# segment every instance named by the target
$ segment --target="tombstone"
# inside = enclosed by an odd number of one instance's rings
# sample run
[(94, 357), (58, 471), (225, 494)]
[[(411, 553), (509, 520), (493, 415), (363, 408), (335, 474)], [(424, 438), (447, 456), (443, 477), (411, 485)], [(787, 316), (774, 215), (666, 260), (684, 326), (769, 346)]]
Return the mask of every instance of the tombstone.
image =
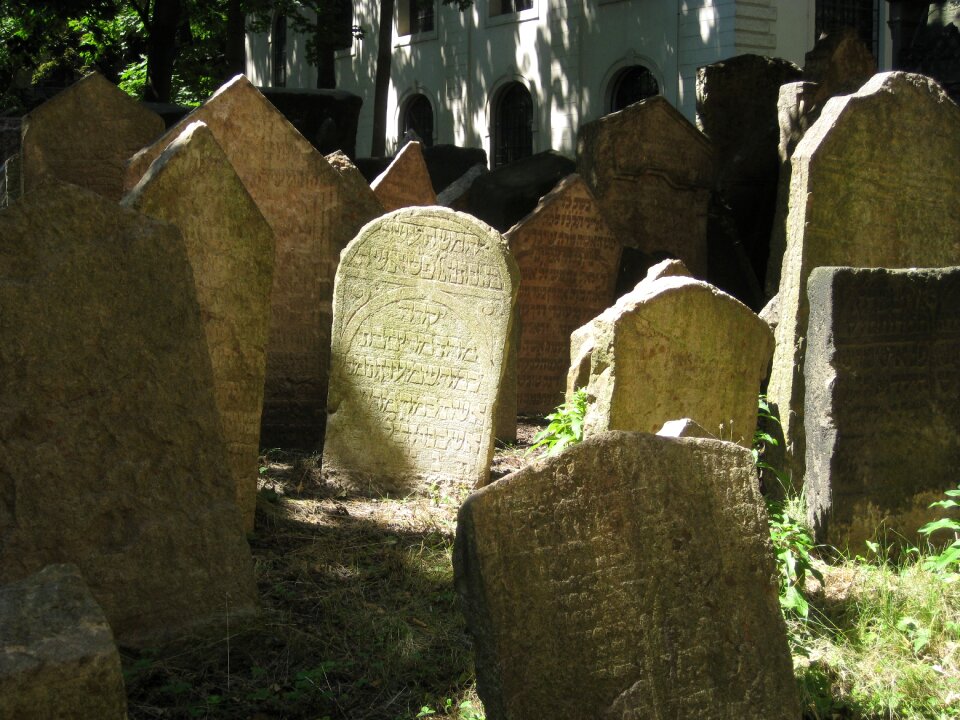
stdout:
[(745, 247), (756, 276), (762, 278), (767, 266), (768, 248), (777, 195), (779, 129), (777, 107), (780, 85), (800, 79), (801, 69), (789, 61), (751, 54), (744, 54), (698, 68), (696, 86), (697, 126), (710, 141), (716, 156), (718, 189), (731, 209), (738, 236)]
[(371, 184), (371, 188), (387, 212), (405, 207), (416, 206), (428, 206), (436, 204), (436, 197), (421, 149), (421, 143), (415, 141), (406, 143), (391, 163)]
[(518, 351), (520, 340), (519, 304), (515, 303), (513, 309), (513, 317), (510, 328), (510, 334), (504, 354), (504, 368), (497, 403), (497, 409), (494, 421), (495, 431), (495, 440), (505, 444), (516, 443), (517, 439), (518, 393)]
[(474, 642), (478, 692), (490, 720), (509, 718), (563, 718), (569, 720), (612, 718), (800, 719), (800, 710), (785, 629), (779, 608), (773, 554), (752, 458), (748, 450), (716, 440), (668, 438), (636, 433), (609, 431), (528, 466), (470, 495), (460, 510), (453, 557), (456, 585)]
[(348, 156), (338, 151), (325, 156), (330, 165), (339, 172), (343, 183), (345, 196), (349, 200), (344, 203), (343, 212), (349, 226), (358, 230), (368, 222), (382, 215), (385, 211), (382, 204)]
[(570, 333), (613, 304), (621, 247), (601, 216), (595, 200), (579, 175), (570, 175), (542, 200), (535, 210), (504, 235), (520, 270), (522, 281), (517, 301), (519, 309), (518, 391), (517, 408), (521, 414), (546, 414), (563, 402), (569, 359)]
[(108, 720), (127, 720), (126, 697), (119, 653), (102, 610), (96, 603), (75, 565), (51, 565), (23, 580), (0, 587), (0, 717), (21, 720), (47, 720), (51, 718), (78, 720), (93, 718)]
[(484, 482), (488, 476), (493, 449), (494, 420), (518, 282), (518, 269), (500, 235), (470, 216), (441, 208), (397, 210), (367, 225), (344, 252), (338, 272), (334, 303), (331, 379), (323, 460), (324, 476), (365, 491), (382, 492), (408, 491), (423, 483)]
[(0, 435), (0, 584), (22, 579), (52, 563), (76, 563), (121, 644), (142, 647), (161, 637), (228, 614), (241, 615), (256, 607), (256, 595), (251, 558), (234, 501), (234, 489), (213, 392), (213, 376), (188, 259), (179, 230), (70, 184), (52, 183), (27, 194), (0, 214), (0, 300), (4, 341), (0, 348), (0, 394), (5, 398)]
[(926, 270), (899, 270), (823, 267), (812, 270), (808, 283), (810, 318), (805, 361), (806, 491), (808, 514), (817, 542), (862, 552), (864, 540), (900, 537), (917, 546), (922, 540), (916, 529), (942, 516), (943, 509), (927, 507), (956, 485), (960, 458), (960, 378), (957, 359), (960, 355), (960, 267)]
[(358, 230), (340, 176), (323, 157), (244, 76), (236, 76), (156, 142), (131, 159), (127, 177), (128, 188), (138, 183), (152, 161), (194, 120), (206, 123), (274, 233), (276, 248), (261, 441), (265, 446), (314, 447), (322, 436), (329, 363), (329, 339), (333, 282), (340, 251)]
[(479, 165), (486, 169), (488, 164), (486, 151), (481, 148), (461, 147), (450, 144), (436, 144), (429, 147), (422, 147), (423, 156), (431, 178), (433, 189), (438, 195), (452, 184), (461, 178), (473, 168)]
[(29, 191), (51, 178), (85, 187), (111, 200), (117, 201), (123, 196), (125, 164), (132, 155), (159, 136), (164, 130), (163, 119), (145, 108), (98, 73), (93, 72), (30, 112), (23, 118), (21, 157), (24, 190)]
[(21, 169), (20, 157), (19, 153), (15, 153), (7, 158), (0, 169), (0, 180), (2, 180), (2, 192), (0, 192), (0, 208), (10, 206), (19, 199), (22, 190)]
[(349, 157), (355, 156), (356, 139), (360, 110), (364, 100), (357, 95), (341, 89), (321, 89), (262, 87), (258, 89), (283, 116), (323, 155), (340, 150)]
[(466, 210), (468, 206), (467, 200), (473, 184), (480, 176), (489, 172), (485, 164), (477, 164), (470, 168), (459, 178), (442, 190), (437, 196), (437, 205), (451, 208), (457, 210)]
[(680, 438), (692, 437), (701, 438), (709, 438), (716, 439), (715, 436), (707, 431), (690, 418), (682, 418), (665, 422), (657, 433), (658, 436)]
[(681, 276), (665, 276), (645, 281), (571, 336), (571, 366), (568, 387), (584, 380), (589, 403), (584, 423), (584, 437), (608, 430), (623, 430), (656, 433), (666, 421), (686, 416), (720, 439), (750, 447), (757, 417), (757, 398), (773, 349), (773, 336), (768, 326), (739, 301), (703, 281)]
[(854, 93), (877, 72), (877, 62), (870, 50), (859, 36), (855, 28), (848, 27), (838, 31), (821, 37), (810, 51), (805, 54), (803, 77), (805, 81), (817, 84), (817, 91), (813, 98), (813, 106), (819, 110), (832, 97)]
[(259, 444), (274, 255), (273, 233), (206, 125), (194, 121), (158, 157), (136, 187), (123, 199), (122, 204), (149, 216), (175, 225), (181, 231), (191, 265), (214, 377), (214, 395), (222, 423), (238, 505), (246, 531), (253, 531), (257, 489)]
[(802, 479), (804, 458), (803, 417), (804, 396), (803, 361), (808, 312), (805, 283), (810, 272), (816, 266), (847, 265), (862, 267), (934, 267), (960, 264), (960, 218), (953, 189), (960, 185), (960, 110), (934, 82), (922, 76), (896, 72), (876, 74), (858, 93), (831, 99), (796, 149), (793, 158), (786, 250), (780, 287), (780, 320), (768, 396), (778, 409), (786, 440), (786, 449), (794, 484)]
[(578, 136), (577, 155), (578, 171), (594, 194), (610, 228), (625, 244), (649, 254), (664, 253), (682, 260), (694, 275), (701, 277), (706, 274), (706, 232), (708, 208), (715, 177), (713, 152), (708, 140), (662, 96), (655, 96), (581, 126)]

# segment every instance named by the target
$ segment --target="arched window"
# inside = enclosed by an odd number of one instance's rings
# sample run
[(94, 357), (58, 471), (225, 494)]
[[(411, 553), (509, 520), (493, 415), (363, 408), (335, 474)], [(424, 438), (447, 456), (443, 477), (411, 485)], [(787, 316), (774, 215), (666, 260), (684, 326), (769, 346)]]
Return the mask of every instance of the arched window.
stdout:
[(278, 13), (275, 17), (272, 25), (271, 38), (272, 60), (272, 87), (286, 87), (286, 56), (287, 34), (287, 19), (285, 15)]
[(415, 94), (406, 102), (401, 116), (400, 131), (401, 138), (411, 129), (418, 136), (425, 147), (433, 146), (433, 108), (428, 98), (422, 94)]
[(609, 112), (615, 112), (621, 110), (634, 103), (659, 94), (659, 86), (656, 79), (648, 68), (642, 65), (635, 65), (624, 69), (618, 73), (613, 82), (610, 97), (610, 103)]
[(521, 82), (511, 82), (498, 93), (494, 104), (492, 136), (493, 166), (497, 167), (533, 155), (533, 102), (529, 91)]

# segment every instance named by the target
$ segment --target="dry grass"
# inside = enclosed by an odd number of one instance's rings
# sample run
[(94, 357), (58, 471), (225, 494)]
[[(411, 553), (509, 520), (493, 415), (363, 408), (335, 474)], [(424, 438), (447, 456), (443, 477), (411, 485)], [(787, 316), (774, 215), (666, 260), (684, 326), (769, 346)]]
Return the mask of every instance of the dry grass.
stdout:
[[(123, 652), (131, 720), (164, 718), (400, 720), (415, 718), (425, 706), (437, 710), (435, 717), (482, 718), (475, 692), (471, 645), (453, 587), (451, 557), (458, 508), (471, 489), (465, 485), (435, 489), (427, 495), (398, 498), (362, 498), (322, 482), (316, 456), (273, 450), (263, 456), (255, 535), (251, 541), (262, 608), (260, 616), (207, 635), (185, 638), (170, 645), (138, 653)], [(523, 445), (538, 428), (524, 425), (519, 446), (498, 449), (493, 471), (496, 478), (524, 464)]]

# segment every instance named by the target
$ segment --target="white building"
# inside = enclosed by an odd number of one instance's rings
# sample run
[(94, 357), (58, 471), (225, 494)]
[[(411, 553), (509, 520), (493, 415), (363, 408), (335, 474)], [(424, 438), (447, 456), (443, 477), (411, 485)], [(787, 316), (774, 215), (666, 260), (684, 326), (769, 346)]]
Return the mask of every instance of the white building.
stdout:
[[(695, 81), (697, 68), (738, 54), (751, 53), (782, 57), (801, 65), (819, 30), (840, 24), (857, 25), (878, 56), (880, 68), (891, 68), (891, 43), (887, 26), (888, 3), (883, 0), (477, 0), (464, 12), (435, 0), (396, 0), (387, 131), (387, 152), (395, 148), (405, 129), (412, 126), (427, 144), (446, 143), (485, 148), (492, 165), (551, 148), (574, 157), (577, 127), (653, 92), (661, 93), (691, 120), (695, 113)], [(354, 41), (351, 49), (339, 52), (336, 62), (337, 86), (364, 98), (357, 136), (357, 155), (369, 155), (373, 120), (373, 94), (379, 26), (377, 0), (354, 0), (354, 22), (364, 30), (364, 37)], [(269, 33), (247, 35), (247, 74), (254, 84), (266, 86), (285, 82), (287, 87), (316, 87), (316, 69), (304, 61), (306, 38), (286, 32), (282, 17)]]

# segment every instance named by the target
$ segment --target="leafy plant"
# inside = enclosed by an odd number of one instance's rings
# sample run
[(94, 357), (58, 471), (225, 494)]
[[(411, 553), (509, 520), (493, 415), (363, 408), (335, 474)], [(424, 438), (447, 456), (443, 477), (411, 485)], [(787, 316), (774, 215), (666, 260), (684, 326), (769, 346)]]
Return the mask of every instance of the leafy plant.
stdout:
[(585, 389), (579, 389), (574, 393), (571, 401), (558, 406), (554, 412), (545, 417), (550, 421), (548, 426), (534, 437), (534, 441), (528, 452), (543, 447), (547, 448), (547, 455), (554, 455), (569, 445), (575, 444), (583, 440), (583, 424), (587, 409), (588, 403)]
[[(950, 580), (954, 580), (960, 576), (960, 520), (945, 517), (922, 526), (918, 531), (929, 539), (932, 534), (941, 530), (953, 531), (954, 535), (954, 541), (939, 553), (930, 555), (923, 562), (924, 568), (933, 572), (947, 574)], [(931, 503), (929, 507), (939, 507), (948, 510), (960, 507), (960, 503), (956, 498), (960, 498), (960, 483), (957, 488), (944, 492), (948, 499)]]

